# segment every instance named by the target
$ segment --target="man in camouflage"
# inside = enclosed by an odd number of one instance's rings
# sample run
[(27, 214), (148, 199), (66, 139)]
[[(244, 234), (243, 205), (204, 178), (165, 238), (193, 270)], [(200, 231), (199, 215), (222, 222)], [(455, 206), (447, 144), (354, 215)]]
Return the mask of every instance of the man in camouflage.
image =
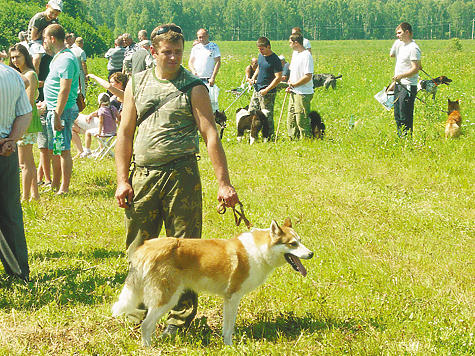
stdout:
[[(151, 36), (152, 43), (151, 52), (157, 66), (134, 75), (126, 87), (121, 122), (117, 136), (116, 161), (118, 185), (115, 196), (120, 207), (125, 208), (127, 233), (126, 246), (129, 259), (138, 247), (148, 239), (157, 238), (164, 224), (167, 236), (187, 238), (201, 238), (202, 206), (201, 186), (196, 156), (199, 151), (198, 129), (203, 138), (219, 184), (217, 199), (232, 207), (239, 202), (237, 194), (230, 182), (226, 158), (215, 125), (210, 99), (205, 85), (195, 76), (181, 66), (184, 48), (184, 38), (180, 27), (173, 24), (165, 24), (154, 29)], [(186, 328), (195, 317), (197, 306), (197, 294), (186, 290), (169, 316), (163, 336), (174, 336), (179, 328)], [(134, 167), (130, 183), (128, 176), (132, 155), (135, 154)], [(137, 136), (133, 143), (136, 128)]]

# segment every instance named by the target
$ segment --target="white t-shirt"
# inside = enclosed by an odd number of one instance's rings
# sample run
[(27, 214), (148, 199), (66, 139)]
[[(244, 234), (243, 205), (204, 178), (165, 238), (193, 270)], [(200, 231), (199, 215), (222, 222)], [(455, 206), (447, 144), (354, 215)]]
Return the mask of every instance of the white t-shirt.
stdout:
[[(293, 83), (299, 80), (304, 76), (309, 73), (313, 74), (314, 66), (312, 54), (309, 51), (305, 50), (301, 52), (294, 51), (292, 57), (290, 65), (290, 73), (289, 82)], [(299, 94), (314, 94), (313, 85), (313, 81), (311, 80), (303, 85), (297, 87), (291, 88), (292, 92)]]
[[(406, 72), (410, 70), (412, 66), (412, 61), (421, 60), (421, 51), (418, 45), (413, 41), (409, 42), (411, 43), (405, 44), (403, 43), (399, 46), (398, 51), (396, 56), (395, 75), (401, 74)], [(401, 84), (406, 85), (417, 85), (419, 75), (415, 74), (414, 76), (406, 78), (401, 78)]]
[(209, 44), (204, 45), (200, 43), (193, 46), (190, 56), (192, 58), (194, 58), (193, 66), (197, 73), (200, 78), (211, 78), (214, 69), (215, 63), (215, 58), (220, 57), (220, 51), (218, 45), (212, 42), (207, 43)]
[(399, 53), (399, 49), (403, 44), (404, 46), (404, 42), (400, 41), (402, 40), (397, 39), (394, 43), (390, 51), (390, 55), (396, 57), (397, 57), (398, 51)]
[(309, 40), (305, 38), (303, 38), (303, 47), (304, 45), (305, 49), (309, 50), (307, 49), (311, 49), (311, 44)]

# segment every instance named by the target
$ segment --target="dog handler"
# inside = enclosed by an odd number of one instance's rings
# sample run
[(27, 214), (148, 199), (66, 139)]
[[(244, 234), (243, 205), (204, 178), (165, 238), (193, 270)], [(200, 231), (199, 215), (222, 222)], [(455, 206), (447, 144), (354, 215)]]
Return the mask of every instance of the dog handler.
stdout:
[[(134, 75), (126, 87), (121, 122), (117, 135), (116, 162), (118, 184), (115, 196), (119, 206), (126, 209), (126, 246), (129, 259), (140, 245), (146, 240), (158, 237), (164, 223), (167, 236), (190, 238), (200, 238), (202, 225), (202, 202), (201, 185), (196, 156), (199, 151), (198, 130), (204, 141), (219, 184), (217, 198), (231, 208), (240, 201), (230, 181), (225, 154), (217, 132), (207, 88), (200, 79), (182, 67), (184, 40), (181, 28), (173, 24), (165, 24), (154, 29), (151, 35), (151, 51), (157, 66)], [(162, 335), (173, 337), (179, 328), (187, 328), (197, 313), (197, 295), (192, 291), (185, 291), (169, 315), (166, 328)], [(135, 157), (133, 174), (129, 183), (129, 169), (133, 153)], [(133, 144), (136, 129), (137, 135)]]
[(313, 58), (310, 52), (306, 50), (303, 44), (303, 36), (299, 33), (290, 35), (289, 44), (293, 51), (290, 67), (290, 74), (286, 90), (290, 95), (287, 122), (288, 130), (288, 134), (291, 139), (306, 138), (312, 138), (312, 133), (311, 126), (309, 117), (311, 102), (314, 92), (312, 79), (314, 67)]
[(412, 135), (413, 125), (413, 118), (414, 104), (417, 93), (417, 89), (418, 73), (421, 66), (421, 51), (419, 47), (412, 39), (413, 35), (412, 27), (409, 23), (403, 22), (396, 29), (396, 35), (402, 43), (398, 43), (396, 50), (394, 45), (389, 55), (396, 58), (395, 70), (393, 80), (396, 83), (394, 91), (395, 100), (394, 107), (394, 115), (397, 127), (398, 136), (402, 137), (406, 136), (408, 132)]

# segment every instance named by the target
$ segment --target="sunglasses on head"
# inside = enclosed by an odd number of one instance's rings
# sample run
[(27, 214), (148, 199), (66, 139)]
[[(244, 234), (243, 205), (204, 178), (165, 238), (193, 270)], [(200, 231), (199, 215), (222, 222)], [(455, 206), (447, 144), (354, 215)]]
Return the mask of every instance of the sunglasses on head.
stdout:
[(158, 28), (158, 29), (155, 35), (156, 36), (166, 33), (171, 30), (171, 31), (182, 34), (182, 30), (180, 27), (176, 26), (165, 26)]

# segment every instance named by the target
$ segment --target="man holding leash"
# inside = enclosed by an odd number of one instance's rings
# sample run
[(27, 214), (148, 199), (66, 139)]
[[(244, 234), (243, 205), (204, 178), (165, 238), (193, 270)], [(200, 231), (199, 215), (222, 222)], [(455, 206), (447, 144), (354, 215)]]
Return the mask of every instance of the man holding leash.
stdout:
[(260, 53), (258, 57), (258, 67), (253, 76), (254, 90), (249, 106), (249, 112), (256, 110), (268, 110), (269, 112), (267, 118), (269, 125), (269, 138), (272, 138), (274, 134), (274, 122), (273, 118), (276, 93), (277, 92), (276, 88), (282, 79), (282, 64), (279, 58), (271, 49), (270, 41), (266, 37), (262, 37), (257, 40), (257, 46)]
[[(118, 187), (115, 194), (119, 207), (125, 208), (127, 233), (126, 244), (129, 260), (136, 250), (146, 240), (159, 237), (161, 226), (165, 224), (166, 236), (186, 238), (200, 238), (202, 226), (202, 191), (196, 157), (199, 152), (198, 130), (204, 141), (219, 184), (217, 198), (230, 208), (240, 201), (230, 181), (226, 158), (215, 124), (207, 88), (201, 80), (182, 67), (184, 48), (184, 39), (181, 28), (173, 24), (165, 24), (154, 29), (151, 36), (151, 52), (156, 62), (156, 66), (134, 75), (126, 86), (121, 124), (117, 135), (116, 160)], [(191, 291), (185, 291), (169, 316), (163, 336), (174, 336), (179, 328), (187, 328), (197, 313), (197, 294)], [(129, 169), (133, 153), (135, 157), (133, 173), (129, 182)], [(137, 135), (134, 143), (134, 136), (137, 129)]]
[(28, 128), (32, 117), (32, 108), (25, 90), (24, 81), (18, 72), (12, 68), (0, 63), (0, 257), (6, 273), (27, 282), (29, 278), (29, 270), (27, 246), (25, 237), (20, 196), (20, 183), (18, 154), (16, 150), (16, 141), (20, 140)]
[(418, 73), (421, 66), (421, 51), (419, 47), (412, 39), (413, 35), (412, 25), (406, 22), (402, 22), (396, 29), (396, 35), (400, 43), (397, 44), (397, 48), (393, 47), (390, 54), (396, 58), (395, 70), (393, 80), (396, 84), (394, 90), (394, 96), (395, 100), (394, 107), (394, 115), (397, 127), (398, 136), (403, 137), (407, 135), (407, 133), (412, 134), (413, 126), (413, 118), (414, 104), (417, 93), (417, 89)]
[(312, 79), (314, 66), (313, 62), (313, 58), (311, 54), (303, 45), (303, 36), (299, 33), (290, 36), (289, 40), (289, 44), (293, 51), (290, 67), (290, 74), (286, 90), (290, 95), (287, 123), (288, 129), (288, 134), (291, 139), (308, 138), (312, 137), (311, 127), (309, 117), (311, 102), (314, 92)]
[(192, 48), (188, 65), (189, 65), (190, 71), (201, 79), (209, 88), (213, 112), (219, 110), (218, 95), (216, 92), (217, 87), (213, 88), (215, 84), (216, 78), (221, 65), (221, 57), (220, 50), (217, 44), (209, 41), (209, 32), (205, 29), (200, 29), (197, 33), (197, 38), (199, 42), (194, 46)]

